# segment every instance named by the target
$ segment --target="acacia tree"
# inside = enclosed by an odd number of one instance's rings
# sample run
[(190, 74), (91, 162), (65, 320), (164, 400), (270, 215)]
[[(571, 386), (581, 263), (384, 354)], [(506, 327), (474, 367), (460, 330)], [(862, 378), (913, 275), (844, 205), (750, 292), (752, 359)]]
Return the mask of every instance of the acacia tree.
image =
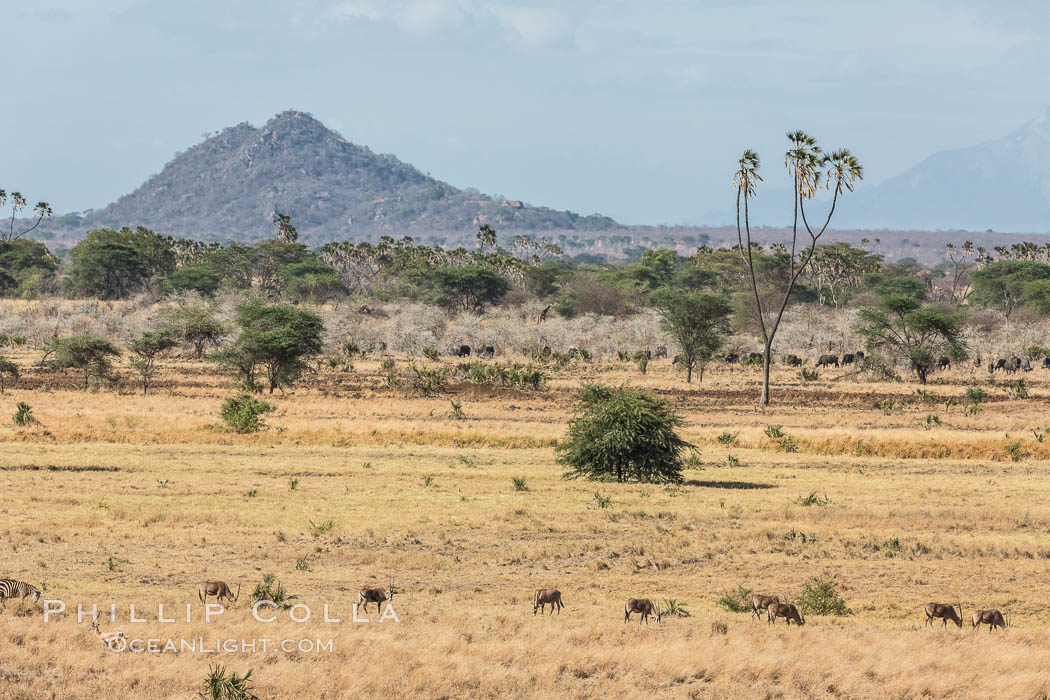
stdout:
[(691, 383), (694, 368), (699, 368), (699, 381), (702, 382), (705, 366), (723, 346), (730, 329), (729, 319), (732, 309), (726, 297), (716, 294), (666, 289), (653, 294), (652, 302), (661, 311), (661, 327), (674, 338), (681, 350), (681, 364), (687, 372), (687, 383)]
[(878, 307), (862, 308), (855, 331), (866, 339), (869, 350), (884, 351), (897, 358), (907, 360), (921, 384), (925, 384), (929, 373), (941, 357), (947, 357), (954, 361), (962, 359), (966, 350), (962, 335), (962, 321), (960, 316), (946, 312), (906, 295), (890, 294), (882, 299)]
[(130, 361), (131, 366), (139, 373), (143, 386), (144, 395), (148, 393), (153, 378), (158, 370), (155, 362), (178, 345), (174, 332), (170, 330), (163, 330), (154, 332), (146, 332), (130, 344), (129, 349), (135, 356)]
[[(10, 193), (10, 200), (12, 210), (9, 225), (6, 230), (0, 230), (0, 240), (8, 242), (14, 241), (36, 229), (43, 219), (51, 217), (53, 212), (49, 204), (43, 201), (37, 203), (32, 210), (37, 219), (27, 228), (16, 231), (15, 222), (17, 214), (27, 206), (28, 202), (21, 192), (16, 191)], [(5, 206), (9, 200), (8, 193), (0, 187), (0, 207)]]
[[(862, 178), (863, 169), (858, 159), (845, 148), (826, 155), (814, 139), (800, 130), (787, 134), (791, 146), (785, 155), (785, 165), (792, 180), (794, 195), (794, 206), (792, 232), (788, 263), (789, 267), (785, 282), (773, 301), (765, 300), (759, 290), (759, 280), (753, 253), (749, 214), (749, 202), (756, 195), (757, 183), (762, 179), (758, 173), (760, 163), (758, 155), (750, 148), (744, 151), (733, 179), (736, 194), (738, 249), (746, 267), (755, 306), (756, 315), (764, 346), (763, 359), (763, 384), (760, 403), (767, 406), (770, 402), (770, 372), (773, 342), (797, 282), (812, 260), (819, 240), (827, 228), (835, 211), (839, 197), (847, 190), (853, 191), (856, 181)], [(809, 224), (804, 204), (815, 195), (826, 176), (826, 187), (833, 190), (832, 200), (823, 225), (816, 229)]]
[(257, 370), (261, 368), (267, 380), (269, 393), (280, 387), (296, 381), (308, 368), (306, 360), (321, 353), (324, 328), (323, 320), (315, 313), (289, 305), (268, 305), (255, 300), (239, 308), (236, 321), (242, 331), (232, 346), (213, 355), (214, 360), (242, 378), (246, 385), (254, 385)]
[(185, 305), (171, 311), (168, 323), (168, 329), (177, 337), (193, 346), (195, 359), (201, 359), (204, 354), (204, 349), (207, 343), (217, 347), (227, 332), (225, 325), (214, 317), (211, 307), (203, 304), (198, 305)]
[(1025, 287), (1034, 281), (1050, 279), (1050, 265), (1030, 260), (1000, 260), (992, 263), (972, 274), (973, 292), (972, 299), (986, 306), (1002, 310), (1008, 322), (1014, 310), (1026, 301)]
[[(92, 376), (100, 379), (108, 376), (111, 368), (111, 358), (119, 356), (120, 352), (112, 343), (102, 338), (89, 335), (78, 335), (63, 339), (53, 338), (48, 345), (42, 363), (48, 363), (53, 367), (74, 369), (83, 372), (85, 389), (89, 387)], [(53, 354), (53, 360), (46, 359)]]

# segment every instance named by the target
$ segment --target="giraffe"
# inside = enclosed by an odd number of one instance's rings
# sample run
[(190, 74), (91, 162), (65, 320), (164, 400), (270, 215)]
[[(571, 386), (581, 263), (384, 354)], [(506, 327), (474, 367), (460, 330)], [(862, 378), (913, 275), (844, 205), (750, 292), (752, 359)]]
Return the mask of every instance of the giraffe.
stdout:
[(545, 321), (548, 313), (552, 306), (549, 302), (546, 307), (540, 312), (536, 316), (536, 322), (539, 323)]

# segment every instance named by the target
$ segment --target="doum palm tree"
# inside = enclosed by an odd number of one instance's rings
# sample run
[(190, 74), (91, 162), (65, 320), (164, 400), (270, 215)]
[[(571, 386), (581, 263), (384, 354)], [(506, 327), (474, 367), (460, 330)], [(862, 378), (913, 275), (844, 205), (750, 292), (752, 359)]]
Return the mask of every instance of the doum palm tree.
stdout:
[[(845, 148), (826, 155), (814, 138), (801, 131), (787, 133), (790, 146), (785, 155), (785, 165), (793, 182), (794, 202), (792, 234), (788, 259), (787, 278), (782, 288), (765, 305), (759, 292), (750, 227), (749, 202), (757, 194), (757, 185), (762, 179), (758, 173), (760, 158), (752, 149), (745, 149), (732, 180), (736, 191), (738, 250), (747, 269), (755, 307), (756, 317), (764, 344), (763, 361), (763, 381), (760, 403), (767, 406), (770, 402), (770, 370), (773, 342), (798, 279), (813, 259), (818, 241), (826, 230), (835, 211), (839, 197), (846, 190), (853, 191), (856, 183), (863, 175), (863, 169), (858, 159)], [(830, 206), (823, 225), (816, 230), (809, 224), (804, 204), (817, 193), (823, 182), (833, 193)], [(800, 227), (809, 236), (800, 241)]]

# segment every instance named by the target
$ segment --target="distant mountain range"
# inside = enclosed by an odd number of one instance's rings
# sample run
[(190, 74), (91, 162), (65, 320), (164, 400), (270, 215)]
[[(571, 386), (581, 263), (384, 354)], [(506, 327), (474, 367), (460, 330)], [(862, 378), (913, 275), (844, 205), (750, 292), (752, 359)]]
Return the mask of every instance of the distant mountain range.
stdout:
[(100, 210), (51, 220), (45, 230), (55, 238), (70, 230), (82, 231), (99, 226), (144, 226), (166, 234), (223, 241), (260, 239), (272, 235), (271, 215), (275, 212), (290, 215), (301, 236), (312, 243), (380, 235), (405, 235), (453, 233), (472, 237), (478, 226), (487, 222), (502, 232), (609, 230), (619, 226), (613, 219), (533, 206), (517, 200), (496, 200), (473, 190), (459, 189), (431, 177), (391, 155), (376, 154), (369, 149), (349, 142), (307, 113), (293, 110), (280, 113), (260, 128), (244, 123), (225, 129), (180, 154), (133, 192)]
[[(835, 216), (834, 225), (841, 228), (911, 230), (915, 231), (954, 230), (1030, 233), (1050, 233), (1050, 108), (1046, 108), (1040, 115), (1002, 138), (969, 147), (935, 153), (910, 169), (875, 186), (864, 183), (843, 201)], [(765, 189), (755, 201), (753, 221), (761, 225), (780, 226), (790, 224), (791, 190)], [(704, 224), (729, 224), (736, 212), (719, 211), (701, 217)], [(815, 204), (813, 211), (824, 211), (826, 207)]]

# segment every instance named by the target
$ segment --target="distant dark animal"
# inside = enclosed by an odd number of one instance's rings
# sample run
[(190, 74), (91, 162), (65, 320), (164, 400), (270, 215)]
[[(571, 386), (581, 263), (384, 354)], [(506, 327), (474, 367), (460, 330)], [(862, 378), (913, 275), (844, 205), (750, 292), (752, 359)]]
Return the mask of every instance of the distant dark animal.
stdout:
[(959, 605), (959, 611), (957, 615), (954, 605), (946, 604), (928, 603), (924, 609), (926, 617), (926, 624), (932, 626), (935, 619), (942, 619), (942, 627), (945, 627), (948, 621), (951, 620), (960, 628), (962, 627), (962, 621), (961, 617), (962, 613), (961, 602)]
[(805, 625), (805, 621), (794, 604), (788, 603), (776, 603), (770, 605), (767, 609), (767, 618), (768, 624), (775, 624), (776, 617), (784, 617), (789, 627), (793, 620), (799, 626)]
[(757, 352), (753, 352), (748, 354), (746, 360), (748, 363), (752, 363), (761, 362), (764, 357), (762, 353)]
[(974, 362), (974, 366), (975, 368), (979, 368), (983, 365), (982, 359), (980, 355), (976, 355), (975, 358)]
[(490, 345), (484, 346), (479, 354), (482, 358), (490, 359), (494, 357), (494, 347)]
[(937, 364), (938, 370), (950, 369), (951, 365), (951, 360), (947, 356), (943, 356), (938, 359)]
[(1043, 369), (1050, 369), (1050, 357), (1045, 357), (1042, 361), (1042, 365), (1041, 365)]
[(359, 597), (358, 604), (362, 605), (362, 608), (367, 612), (367, 604), (373, 602), (376, 604), (377, 612), (381, 609), (381, 603), (392, 599), (395, 592), (393, 579), (387, 592), (380, 588), (364, 588), (359, 591)]
[(802, 365), (802, 359), (797, 356), (793, 354), (789, 354), (783, 359), (786, 365), (794, 367)]
[(1026, 358), (1021, 365), (1021, 370), (1025, 372), (1029, 372), (1034, 371), (1030, 361)]
[(374, 312), (366, 303), (358, 308), (358, 313), (366, 315), (370, 315)]
[(640, 622), (644, 620), (647, 625), (650, 616), (654, 616), (657, 623), (662, 622), (662, 614), (656, 605), (650, 599), (632, 599), (627, 600), (625, 604), (625, 623), (628, 622), (631, 613), (638, 613), (641, 615)]
[(1002, 613), (998, 610), (976, 610), (972, 616), (972, 628), (976, 629), (981, 624), (989, 624), (989, 633), (997, 627), (1005, 629), (1007, 624)]
[(852, 353), (847, 353), (842, 356), (841, 363), (843, 366), (853, 364), (856, 356)]
[(996, 368), (996, 366), (994, 362), (989, 362), (987, 368), (987, 372), (988, 370), (989, 374), (993, 374)]
[(459, 357), (469, 357), (471, 353), (471, 349), (469, 345), (461, 345), (458, 349), (455, 354)]
[(779, 604), (779, 600), (778, 596), (772, 595), (768, 595), (754, 594), (752, 600), (752, 604), (753, 610), (751, 619), (760, 618), (760, 614), (764, 611), (768, 613), (770, 606)]
[(994, 363), (993, 371), (1001, 369), (1005, 369), (1007, 364), (1007, 359), (1000, 358)]
[(550, 614), (553, 615), (556, 606), (560, 616), (560, 611), (564, 606), (562, 602), (560, 590), (552, 589), (538, 589), (534, 598), (534, 616), (538, 609), (543, 613), (545, 605), (550, 604), (551, 608)]
[(648, 361), (652, 359), (653, 355), (651, 350), (647, 349), (646, 349), (643, 354), (644, 359)]
[(672, 360), (672, 364), (675, 365), (679, 365), (683, 363), (684, 361), (682, 356), (680, 355), (676, 355)]
[(570, 347), (567, 352), (568, 359), (576, 358), (580, 353), (579, 348), (575, 347)]
[(1007, 374), (1013, 374), (1020, 370), (1022, 366), (1022, 362), (1019, 357), (1013, 356), (1010, 360), (1006, 362), (1004, 368)]
[(380, 342), (379, 347), (380, 352), (386, 352), (387, 350), (387, 344), (385, 341), (381, 341), (383, 342)]
[(724, 361), (729, 364), (737, 363), (740, 359), (739, 355), (734, 353), (730, 353), (725, 356)]
[(553, 352), (551, 346), (545, 346), (542, 350), (542, 355), (545, 359), (549, 359)]
[(859, 350), (854, 353), (856, 359), (858, 360), (862, 360), (865, 358), (865, 354), (863, 350)]
[(837, 355), (826, 354), (820, 356), (816, 364), (817, 367), (826, 367), (832, 365), (839, 368), (839, 360)]
[(667, 358), (668, 354), (668, 349), (664, 346), (658, 346), (655, 352), (654, 357), (658, 359), (663, 359)]

